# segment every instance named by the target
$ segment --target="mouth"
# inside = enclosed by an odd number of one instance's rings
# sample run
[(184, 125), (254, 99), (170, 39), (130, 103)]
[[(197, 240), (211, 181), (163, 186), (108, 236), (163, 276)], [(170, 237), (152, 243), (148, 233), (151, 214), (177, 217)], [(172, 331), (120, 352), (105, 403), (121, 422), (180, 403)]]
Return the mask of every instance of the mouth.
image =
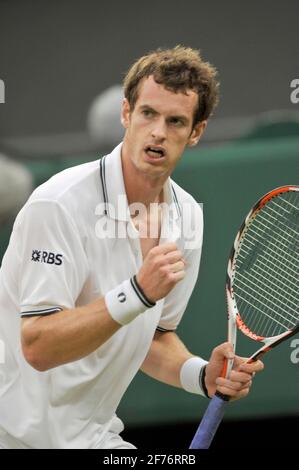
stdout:
[(152, 160), (155, 160), (160, 161), (165, 158), (166, 153), (164, 148), (160, 146), (152, 146), (148, 145), (150, 146), (146, 146), (144, 150), (145, 150), (146, 155)]

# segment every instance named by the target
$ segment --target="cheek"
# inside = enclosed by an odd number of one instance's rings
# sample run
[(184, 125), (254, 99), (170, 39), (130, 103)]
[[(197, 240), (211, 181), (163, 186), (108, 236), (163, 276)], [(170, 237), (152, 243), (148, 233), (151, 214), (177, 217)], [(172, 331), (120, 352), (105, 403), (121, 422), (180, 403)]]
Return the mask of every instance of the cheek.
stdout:
[(130, 121), (128, 128), (128, 129), (132, 135), (133, 133), (136, 139), (139, 135), (147, 130), (148, 126), (147, 122), (146, 124), (142, 119), (135, 118)]
[(173, 140), (175, 143), (179, 148), (183, 148), (188, 144), (189, 140), (189, 133), (185, 132), (178, 132), (173, 136)]

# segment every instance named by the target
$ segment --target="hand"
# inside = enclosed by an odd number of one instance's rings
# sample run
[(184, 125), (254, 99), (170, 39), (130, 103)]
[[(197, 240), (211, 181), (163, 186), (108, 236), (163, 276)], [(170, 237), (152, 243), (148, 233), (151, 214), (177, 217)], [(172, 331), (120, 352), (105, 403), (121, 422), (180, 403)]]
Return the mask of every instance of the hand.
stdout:
[[(263, 363), (259, 360), (250, 364), (246, 363), (247, 359), (234, 355), (232, 347), (230, 343), (224, 343), (214, 349), (212, 353), (208, 364), (206, 368), (206, 372), (205, 383), (210, 397), (215, 394), (216, 389), (223, 394), (229, 396), (233, 401), (244, 397), (248, 395), (255, 373), (261, 371), (264, 367)], [(230, 359), (234, 358), (233, 368), (228, 379), (220, 377), (224, 366), (225, 358)]]
[(147, 255), (141, 268), (137, 275), (137, 281), (143, 290), (148, 299), (152, 301), (156, 301), (166, 296), (178, 282), (184, 278), (185, 274), (185, 267), (186, 263), (182, 257), (182, 253), (177, 248), (176, 243), (169, 243), (153, 247)]

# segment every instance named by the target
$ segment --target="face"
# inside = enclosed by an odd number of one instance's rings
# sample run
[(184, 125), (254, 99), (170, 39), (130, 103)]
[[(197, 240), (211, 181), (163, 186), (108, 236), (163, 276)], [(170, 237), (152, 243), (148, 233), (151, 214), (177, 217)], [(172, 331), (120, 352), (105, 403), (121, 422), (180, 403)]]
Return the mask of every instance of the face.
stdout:
[(193, 127), (193, 119), (198, 97), (194, 91), (190, 90), (185, 94), (180, 92), (176, 93), (168, 90), (162, 85), (156, 83), (152, 76), (142, 80), (139, 86), (138, 98), (132, 111), (128, 102), (124, 98), (122, 110), (122, 122), (126, 130), (123, 147), (123, 156), (125, 160), (129, 159), (137, 171), (141, 172), (154, 177), (166, 177), (172, 173), (186, 146), (195, 146), (207, 124), (205, 120)]

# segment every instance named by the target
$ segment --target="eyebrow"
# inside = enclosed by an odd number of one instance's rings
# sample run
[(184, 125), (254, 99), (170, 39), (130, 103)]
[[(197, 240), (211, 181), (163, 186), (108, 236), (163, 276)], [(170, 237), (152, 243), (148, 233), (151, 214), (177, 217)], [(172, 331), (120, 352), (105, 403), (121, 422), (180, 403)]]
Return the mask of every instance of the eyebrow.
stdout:
[[(168, 117), (171, 119), (176, 119), (180, 120), (186, 124), (190, 123), (189, 122), (189, 118), (184, 115), (172, 115)], [(149, 110), (157, 114), (159, 113), (153, 108), (149, 105), (145, 104), (143, 105), (141, 105), (140, 108), (142, 110)]]

